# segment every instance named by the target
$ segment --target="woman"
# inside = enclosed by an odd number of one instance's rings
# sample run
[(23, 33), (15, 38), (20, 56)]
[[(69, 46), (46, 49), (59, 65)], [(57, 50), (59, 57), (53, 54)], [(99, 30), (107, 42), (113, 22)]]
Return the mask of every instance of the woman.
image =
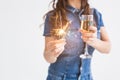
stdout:
[[(50, 63), (47, 80), (78, 80), (79, 76), (81, 80), (92, 80), (90, 68), (90, 65), (91, 59), (81, 60), (81, 58), (79, 56), (84, 53), (84, 42), (88, 44), (88, 51), (92, 56), (94, 49), (95, 49), (102, 53), (104, 53), (106, 54), (110, 52), (110, 47), (111, 47), (109, 38), (108, 37), (106, 30), (103, 23), (102, 16), (100, 12), (94, 8), (90, 8), (88, 1), (89, 0), (57, 0), (53, 0), (53, 10), (48, 12), (46, 15), (45, 26), (44, 30), (45, 42), (44, 59), (45, 57), (46, 61)], [(81, 23), (80, 16), (84, 14), (85, 15), (93, 14), (94, 18), (94, 23), (95, 21), (96, 26), (90, 26), (90, 28), (89, 29), (93, 32), (86, 32), (82, 30), (80, 30), (80, 25)], [(69, 26), (69, 34), (66, 35), (64, 39), (56, 39), (51, 35), (51, 31), (56, 28), (57, 28), (61, 27), (59, 26), (62, 22), (62, 27), (68, 23), (69, 22), (71, 22)]]

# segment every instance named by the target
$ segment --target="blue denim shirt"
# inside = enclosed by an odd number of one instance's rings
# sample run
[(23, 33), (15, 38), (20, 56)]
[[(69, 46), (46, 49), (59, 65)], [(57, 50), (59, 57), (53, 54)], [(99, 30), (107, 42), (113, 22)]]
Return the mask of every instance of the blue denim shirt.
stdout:
[[(67, 34), (65, 38), (67, 43), (65, 46), (65, 50), (62, 53), (58, 58), (56, 62), (51, 64), (50, 65), (49, 67), (47, 80), (69, 80), (67, 79), (74, 80), (78, 80), (78, 77), (81, 80), (92, 80), (91, 69), (90, 67), (91, 59), (85, 59), (81, 60), (79, 56), (84, 53), (84, 44), (82, 39), (81, 38), (81, 34), (78, 30), (80, 29), (80, 18), (82, 14), (82, 12), (85, 10), (79, 10), (75, 8), (74, 8), (71, 6), (67, 6), (67, 17), (70, 22), (71, 20), (71, 23), (69, 27), (70, 27), (70, 29)], [(93, 8), (92, 7), (92, 12), (91, 12), (94, 16), (95, 21), (97, 25), (97, 35), (100, 40), (100, 27), (104, 26), (101, 13), (100, 12), (99, 13), (97, 9)], [(48, 13), (46, 17), (44, 31), (43, 36), (44, 36), (50, 37), (51, 35), (50, 34), (51, 29), (52, 31), (52, 26), (49, 20), (49, 18), (52, 14), (53, 13)], [(94, 48), (90, 46), (88, 46), (88, 50), (89, 54), (91, 54), (92, 55), (94, 51)]]

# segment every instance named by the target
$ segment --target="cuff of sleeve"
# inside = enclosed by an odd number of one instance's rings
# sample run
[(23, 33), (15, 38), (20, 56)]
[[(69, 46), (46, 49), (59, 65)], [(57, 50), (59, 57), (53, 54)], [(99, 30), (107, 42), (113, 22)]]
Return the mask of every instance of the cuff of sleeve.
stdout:
[(48, 34), (43, 34), (43, 36), (51, 37), (50, 36), (52, 35)]

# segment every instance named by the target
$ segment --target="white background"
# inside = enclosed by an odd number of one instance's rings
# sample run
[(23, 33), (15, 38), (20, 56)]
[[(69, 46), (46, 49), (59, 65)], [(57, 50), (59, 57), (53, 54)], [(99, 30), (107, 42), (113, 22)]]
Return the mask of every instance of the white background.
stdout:
[[(41, 28), (39, 27), (42, 22), (43, 24), (43, 21), (42, 16), (48, 11), (49, 7), (48, 5), (51, 0), (0, 0), (0, 80), (45, 80), (47, 75), (47, 69), (49, 64), (45, 61), (43, 57), (44, 43), (44, 38), (42, 35), (43, 31), (43, 27)], [(109, 35), (112, 43), (112, 49), (110, 54), (109, 55), (105, 55), (98, 53), (100, 52), (95, 51), (92, 63), (92, 72), (95, 80), (120, 80), (120, 64), (119, 60), (120, 54), (120, 43), (119, 45), (120, 37), (119, 38), (120, 30), (120, 24), (119, 20), (120, 16), (119, 17), (120, 12), (118, 6), (119, 8), (119, 0), (92, 0), (89, 2), (93, 5), (92, 6), (97, 8), (103, 15), (103, 19)]]

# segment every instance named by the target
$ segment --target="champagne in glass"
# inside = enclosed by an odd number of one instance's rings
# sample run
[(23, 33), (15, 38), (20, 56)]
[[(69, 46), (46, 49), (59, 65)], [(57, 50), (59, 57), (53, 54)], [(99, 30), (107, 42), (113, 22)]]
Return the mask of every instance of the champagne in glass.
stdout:
[[(82, 15), (81, 20), (81, 30), (83, 30), (87, 32), (91, 32), (89, 29), (89, 27), (93, 25), (93, 15)], [(91, 58), (92, 56), (88, 53), (87, 44), (85, 42), (85, 50), (84, 54), (80, 55), (80, 57), (84, 59), (87, 58)]]

